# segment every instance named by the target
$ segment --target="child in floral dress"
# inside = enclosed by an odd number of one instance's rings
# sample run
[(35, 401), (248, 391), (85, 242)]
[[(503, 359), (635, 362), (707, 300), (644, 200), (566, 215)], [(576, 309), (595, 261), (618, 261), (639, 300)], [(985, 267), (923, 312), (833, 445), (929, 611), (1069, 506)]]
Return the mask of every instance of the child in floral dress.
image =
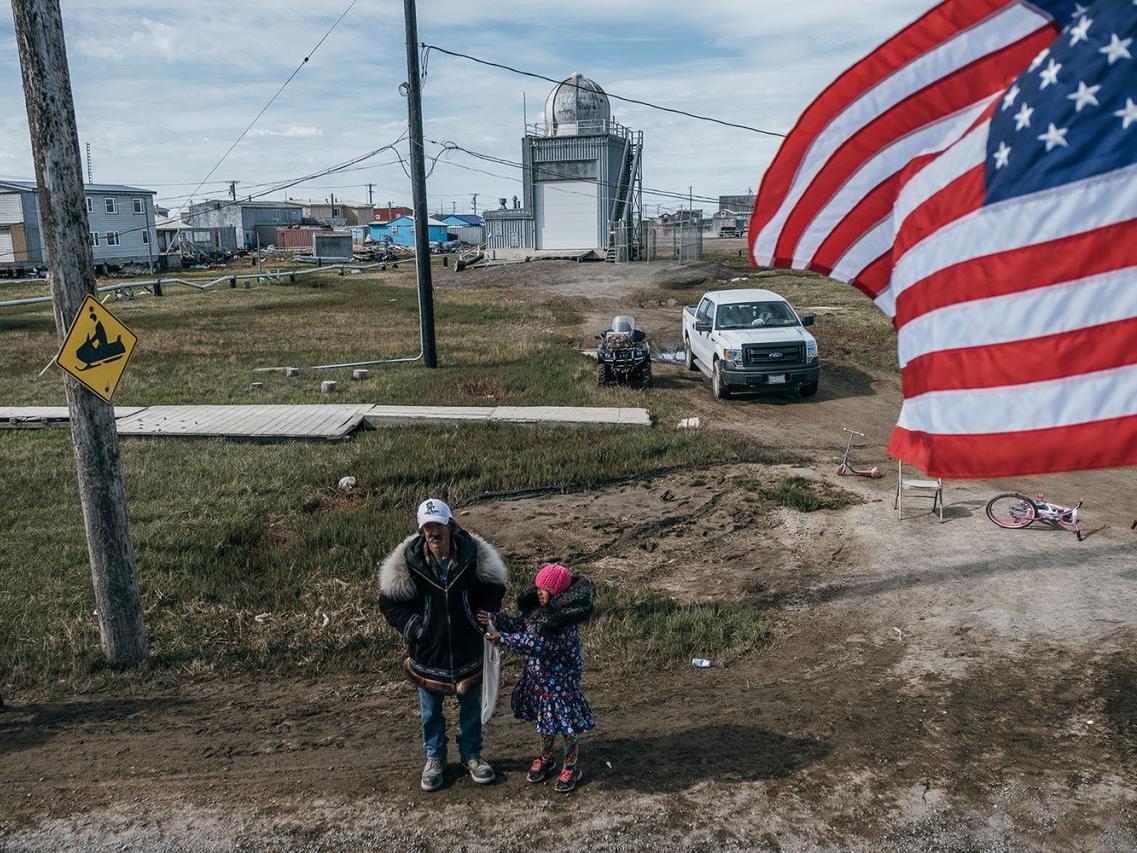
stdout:
[[(532, 763), (526, 779), (536, 784), (545, 780), (555, 771), (554, 748), (558, 735), (562, 738), (563, 768), (553, 787), (560, 792), (572, 791), (580, 781), (578, 736), (595, 727), (595, 721), (580, 686), (583, 663), (578, 625), (588, 618), (592, 611), (593, 586), (586, 577), (573, 575), (564, 565), (547, 564), (537, 574), (534, 587), (518, 598), (520, 616), (492, 615), (495, 631), (485, 634), (488, 640), (526, 656), (522, 676), (511, 697), (511, 708), (516, 718), (534, 722), (541, 737), (540, 753)], [(478, 613), (479, 622), (489, 622), (491, 614)]]

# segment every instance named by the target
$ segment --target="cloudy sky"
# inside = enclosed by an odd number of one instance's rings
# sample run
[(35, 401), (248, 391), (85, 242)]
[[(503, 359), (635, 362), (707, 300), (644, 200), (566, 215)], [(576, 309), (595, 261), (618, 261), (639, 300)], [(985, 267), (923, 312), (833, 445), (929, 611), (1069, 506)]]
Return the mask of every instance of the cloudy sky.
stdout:
[[(562, 4), (496, 0), (419, 0), (420, 40), (560, 79), (579, 70), (610, 92), (778, 132), (789, 129), (802, 109), (841, 70), (928, 7), (930, 0), (800, 0), (684, 0), (583, 0)], [(178, 208), (337, 17), (350, 0), (165, 0), (62, 0), (81, 143), (92, 145), (95, 180), (152, 187), (169, 206)], [(245, 195), (343, 162), (397, 140), (406, 128), (406, 105), (397, 88), (405, 78), (402, 5), (398, 0), (357, 0), (356, 6), (194, 198), (227, 194), (227, 180), (240, 180), (238, 192)], [(645, 134), (644, 187), (711, 197), (755, 188), (779, 141), (773, 138), (614, 101), (614, 117)], [(524, 101), (533, 122), (552, 86), (542, 81), (432, 53), (424, 91), (425, 136), (511, 161), (519, 160)], [(479, 209), (520, 191), (519, 170), (453, 153), (439, 159), (428, 183), (431, 208), (468, 212), (476, 192)], [(0, 178), (30, 178), (33, 172), (10, 5), (0, 4)], [(318, 178), (271, 197), (366, 199), (366, 185), (373, 182), (376, 203), (408, 203), (409, 182), (393, 154), (384, 151), (350, 171)], [(644, 193), (648, 213), (680, 206), (674, 198)]]

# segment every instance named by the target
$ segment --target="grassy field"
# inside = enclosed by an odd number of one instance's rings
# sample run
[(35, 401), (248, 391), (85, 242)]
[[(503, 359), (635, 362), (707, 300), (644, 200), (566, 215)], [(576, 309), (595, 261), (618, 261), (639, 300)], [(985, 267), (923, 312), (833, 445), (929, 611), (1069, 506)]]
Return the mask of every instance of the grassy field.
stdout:
[[(352, 384), (348, 370), (306, 371), (298, 378), (288, 380), (280, 373), (254, 373), (254, 368), (335, 363), (415, 355), (419, 348), (416, 292), (412, 285), (414, 271), (401, 269), (388, 274), (348, 276), (312, 275), (295, 284), (260, 285), (249, 290), (175, 291), (160, 299), (147, 296), (109, 306), (141, 338), (115, 399), (116, 406), (182, 403), (329, 402), (319, 391), (320, 379), (341, 380), (335, 401), (410, 404), (486, 405), (491, 398), (495, 404), (615, 405), (620, 398), (638, 399), (634, 391), (596, 389), (589, 362), (567, 349), (552, 332), (554, 325), (572, 320), (569, 305), (529, 303), (523, 294), (500, 290), (439, 290), (435, 296), (441, 369), (425, 373), (418, 365), (395, 365), (373, 370), (371, 380)], [(65, 396), (58, 370), (38, 375), (57, 347), (52, 317), (45, 305), (0, 312), (0, 361), (7, 367), (0, 378), (0, 399), (7, 405), (63, 405)], [(266, 383), (260, 391), (248, 390), (253, 380)]]
[[(562, 431), (481, 425), (458, 428), (411, 427), (364, 432), (346, 443), (265, 445), (202, 441), (124, 440), (123, 455), (152, 659), (140, 672), (119, 673), (101, 661), (69, 436), (66, 431), (0, 431), (0, 530), (0, 696), (5, 689), (50, 694), (258, 672), (313, 673), (345, 669), (373, 671), (392, 662), (400, 646), (377, 617), (374, 565), (413, 525), (413, 508), (428, 493), (460, 503), (486, 492), (539, 486), (580, 487), (665, 466), (705, 466), (732, 461), (781, 461), (752, 443), (692, 431), (611, 429)], [(250, 372), (253, 367), (411, 354), (417, 350), (417, 313), (409, 273), (386, 276), (311, 276), (303, 283), (139, 299), (113, 306), (143, 341), (114, 402), (121, 405), (173, 402), (327, 402), (318, 392), (319, 379), (338, 375), (306, 372), (298, 379)], [(648, 405), (658, 418), (675, 414), (666, 393), (595, 387), (592, 363), (573, 352), (555, 328), (575, 321), (570, 306), (555, 299), (537, 304), (514, 290), (441, 289), (437, 295), (441, 365), (436, 372), (409, 365), (377, 369), (366, 383), (343, 382), (335, 399), (386, 403)], [(766, 623), (743, 606), (684, 606), (647, 594), (605, 588), (599, 623), (606, 643), (588, 651), (598, 667), (667, 666), (685, 657), (693, 637), (715, 655), (737, 654), (762, 640)], [(5, 404), (63, 404), (62, 384), (54, 370), (36, 378), (56, 346), (50, 313), (40, 307), (0, 314), (0, 400)], [(348, 473), (359, 480), (355, 493), (339, 493), (334, 484)], [(259, 394), (246, 389), (252, 378), (267, 383)]]

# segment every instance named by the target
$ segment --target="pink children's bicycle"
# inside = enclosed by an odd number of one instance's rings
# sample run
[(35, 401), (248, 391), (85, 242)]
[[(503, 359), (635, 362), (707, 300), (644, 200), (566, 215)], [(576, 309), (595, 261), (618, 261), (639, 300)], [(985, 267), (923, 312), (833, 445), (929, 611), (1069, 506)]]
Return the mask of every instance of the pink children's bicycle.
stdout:
[(1034, 500), (1020, 493), (1002, 493), (994, 497), (987, 503), (985, 511), (988, 518), (998, 526), (1010, 529), (1024, 528), (1036, 521), (1045, 521), (1056, 527), (1061, 527), (1075, 533), (1079, 542), (1082, 540), (1079, 522), (1079, 511), (1082, 506), (1082, 500), (1071, 507), (1065, 507), (1044, 501), (1041, 494)]

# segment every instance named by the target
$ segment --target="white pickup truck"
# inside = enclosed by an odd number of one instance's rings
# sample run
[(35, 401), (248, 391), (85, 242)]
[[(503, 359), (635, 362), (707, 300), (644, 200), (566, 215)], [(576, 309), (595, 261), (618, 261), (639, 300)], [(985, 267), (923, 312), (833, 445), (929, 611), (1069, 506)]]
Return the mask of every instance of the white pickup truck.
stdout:
[(818, 391), (820, 364), (816, 339), (804, 328), (813, 324), (813, 315), (798, 316), (786, 300), (770, 291), (759, 288), (706, 292), (697, 306), (685, 306), (683, 316), (684, 355), (688, 370), (701, 370), (711, 378), (713, 395), (720, 400), (728, 397), (732, 390), (773, 390), (781, 388), (796, 388), (801, 397), (811, 397)]

